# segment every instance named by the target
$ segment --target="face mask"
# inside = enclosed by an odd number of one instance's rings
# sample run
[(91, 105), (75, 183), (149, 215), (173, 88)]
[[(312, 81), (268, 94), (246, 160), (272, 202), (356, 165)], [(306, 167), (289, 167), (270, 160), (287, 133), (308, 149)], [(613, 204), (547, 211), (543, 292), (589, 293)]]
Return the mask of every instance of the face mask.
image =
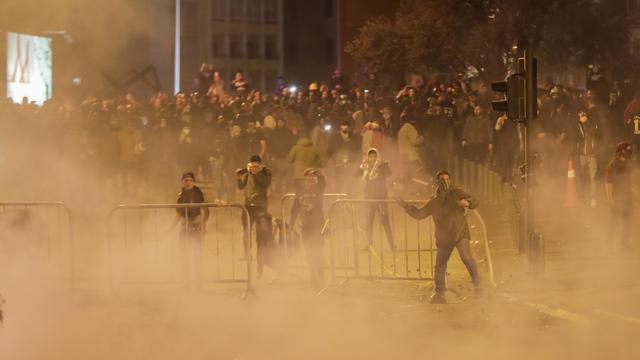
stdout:
[(450, 180), (446, 179), (440, 179), (438, 182), (438, 188), (441, 192), (445, 192), (449, 191), (450, 187)]

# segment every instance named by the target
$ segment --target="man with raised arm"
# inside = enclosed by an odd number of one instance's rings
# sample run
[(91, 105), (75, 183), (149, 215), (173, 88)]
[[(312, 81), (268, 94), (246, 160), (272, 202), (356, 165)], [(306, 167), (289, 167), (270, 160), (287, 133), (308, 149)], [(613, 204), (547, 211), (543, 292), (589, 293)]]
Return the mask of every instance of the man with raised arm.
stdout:
[(432, 216), (434, 221), (437, 252), (435, 268), (435, 291), (431, 297), (431, 304), (446, 304), (446, 275), (447, 263), (453, 250), (457, 248), (461, 258), (471, 277), (477, 294), (481, 291), (479, 276), (476, 263), (472, 256), (470, 248), (470, 233), (466, 218), (468, 210), (476, 208), (478, 203), (476, 199), (459, 188), (452, 187), (449, 173), (443, 170), (438, 172), (436, 176), (437, 184), (437, 191), (425, 206), (418, 208), (402, 200), (398, 200), (399, 205), (403, 207), (409, 216), (419, 220)]

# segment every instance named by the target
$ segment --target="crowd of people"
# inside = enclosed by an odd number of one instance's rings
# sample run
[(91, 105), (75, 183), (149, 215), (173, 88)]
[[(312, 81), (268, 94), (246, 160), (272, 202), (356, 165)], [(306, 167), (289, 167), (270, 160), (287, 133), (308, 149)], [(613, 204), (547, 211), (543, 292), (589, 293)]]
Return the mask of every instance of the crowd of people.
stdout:
[[(313, 82), (299, 89), (280, 78), (276, 89), (266, 92), (255, 88), (238, 72), (228, 85), (209, 64), (203, 64), (191, 90), (171, 95), (160, 91), (144, 101), (129, 93), (112, 99), (88, 96), (81, 102), (53, 99), (38, 107), (25, 98), (20, 105), (8, 99), (0, 104), (0, 166), (16, 170), (15, 163), (25, 164), (41, 185), (51, 180), (49, 171), (62, 161), (75, 165), (62, 172), (62, 180), (89, 172), (98, 179), (105, 192), (130, 201), (167, 201), (174, 190), (177, 175), (182, 174), (183, 188), (177, 203), (210, 202), (235, 202), (245, 204), (251, 226), (256, 228), (258, 275), (268, 262), (266, 249), (274, 233), (273, 224), (284, 228), (303, 218), (302, 233), (310, 266), (310, 278), (315, 287), (322, 287), (324, 270), (322, 255), (323, 195), (326, 191), (373, 199), (406, 198), (418, 192), (431, 193), (431, 189), (414, 184), (433, 182), (436, 192), (430, 203), (418, 209), (400, 200), (399, 204), (414, 218), (434, 217), (438, 250), (434, 302), (444, 302), (446, 264), (454, 247), (459, 251), (477, 289), (481, 289), (476, 267), (470, 253), (464, 213), (478, 204), (472, 196), (450, 185), (446, 165), (451, 156), (459, 156), (494, 169), (507, 182), (518, 183), (524, 150), (524, 127), (507, 119), (503, 113), (492, 111), (490, 102), (500, 95), (489, 92), (486, 82), (478, 78), (445, 82), (420, 81), (397, 89), (386, 85), (372, 73), (355, 82), (338, 70), (328, 80)], [(527, 128), (537, 168), (543, 176), (563, 178), (572, 165), (576, 168), (584, 202), (595, 207), (605, 188), (614, 219), (622, 221), (621, 237), (627, 246), (632, 220), (632, 168), (637, 167), (639, 157), (633, 158), (633, 147), (640, 147), (640, 94), (627, 84), (610, 83), (602, 78), (590, 78), (584, 90), (555, 85), (539, 89), (538, 116)], [(372, 201), (366, 208), (366, 249), (371, 248), (374, 217), (379, 217), (390, 251), (397, 251), (387, 203)], [(268, 209), (270, 200), (290, 191), (296, 194), (290, 218), (273, 221)], [(192, 208), (177, 211), (195, 232), (204, 230), (209, 213)], [(453, 219), (458, 219), (450, 243), (443, 243)], [(194, 183), (207, 186), (207, 197)]]
[[(161, 92), (141, 101), (132, 94), (102, 99), (90, 95), (78, 104), (68, 100), (52, 99), (40, 107), (27, 103), (15, 104), (9, 99), (0, 105), (1, 128), (5, 137), (27, 134), (57, 143), (61, 149), (100, 173), (106, 184), (126, 196), (149, 184), (171, 188), (175, 175), (192, 170), (198, 182), (209, 183), (213, 199), (235, 200), (235, 170), (245, 164), (250, 156), (257, 155), (274, 171), (273, 193), (294, 191), (296, 182), (301, 182), (306, 168), (319, 168), (336, 181), (327, 183), (328, 190), (358, 195), (357, 172), (370, 149), (374, 148), (382, 159), (389, 161), (391, 182), (399, 189), (410, 189), (412, 177), (427, 179), (446, 164), (447, 157), (455, 154), (494, 168), (507, 181), (512, 181), (522, 158), (523, 143), (521, 127), (490, 108), (494, 96), (480, 79), (448, 82), (422, 81), (414, 86), (391, 89), (371, 73), (355, 82), (338, 70), (326, 81), (317, 81), (300, 88), (291, 87), (280, 77), (276, 89), (267, 92), (256, 89), (239, 73), (227, 84), (209, 64), (203, 64), (191, 90), (171, 95)], [(625, 139), (637, 145), (640, 134), (640, 97), (618, 83), (610, 83), (602, 78), (589, 82), (586, 91), (555, 85), (539, 91), (539, 117), (531, 126), (539, 167), (548, 173), (561, 176), (566, 173), (567, 160), (572, 158), (584, 184), (594, 184), (603, 167), (602, 163), (609, 160), (616, 143)], [(592, 185), (584, 192), (593, 205), (596, 201), (596, 187)]]

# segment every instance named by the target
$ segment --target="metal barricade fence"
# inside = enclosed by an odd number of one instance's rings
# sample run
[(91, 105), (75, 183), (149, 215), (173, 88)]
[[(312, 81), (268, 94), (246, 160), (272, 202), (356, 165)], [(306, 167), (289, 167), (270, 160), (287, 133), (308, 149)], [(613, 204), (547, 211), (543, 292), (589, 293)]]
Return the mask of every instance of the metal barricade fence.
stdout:
[[(250, 222), (248, 211), (243, 205), (233, 204), (194, 203), (190, 204), (155, 204), (121, 205), (111, 210), (108, 220), (108, 234), (109, 268), (111, 284), (153, 284), (157, 285), (178, 284), (195, 287), (208, 283), (246, 283), (246, 291), (252, 291), (252, 273), (251, 268), (252, 248), (250, 238)], [(209, 209), (209, 217), (204, 227), (200, 222), (192, 220), (204, 215), (203, 209)], [(201, 209), (200, 215), (190, 214), (189, 209)], [(119, 265), (116, 269), (116, 260), (120, 260)]]
[[(398, 280), (433, 280), (434, 253), (435, 249), (433, 236), (434, 228), (431, 220), (418, 221), (411, 218), (392, 200), (344, 199), (339, 199), (331, 205), (329, 211), (329, 222), (325, 232), (329, 239), (329, 258), (332, 280), (356, 278)], [(390, 239), (383, 240), (387, 235), (383, 225), (384, 213), (388, 217), (392, 238), (396, 248), (394, 252)], [(374, 215), (373, 226), (368, 230), (368, 217)], [(408, 201), (412, 203), (424, 203), (424, 201)]]
[[(329, 223), (325, 230), (325, 234), (329, 240), (328, 252), (332, 281), (339, 279), (404, 280), (433, 280), (436, 250), (434, 233), (435, 229), (432, 219), (418, 220), (411, 218), (392, 200), (338, 199), (329, 208)], [(495, 287), (493, 267), (486, 226), (480, 214), (473, 209), (474, 216), (467, 218), (471, 232), (473, 257), (478, 259), (480, 267), (484, 266), (491, 284)], [(393, 252), (388, 240), (382, 239), (387, 236), (382, 225), (380, 211), (376, 212), (371, 234), (372, 246), (368, 249), (367, 228), (367, 218), (374, 209), (378, 210), (387, 211), (396, 248)], [(426, 200), (409, 200), (413, 204), (425, 204)]]
[(17, 238), (22, 243), (13, 245), (23, 250), (28, 250), (26, 255), (39, 257), (54, 265), (62, 268), (65, 272), (71, 287), (74, 287), (76, 278), (75, 267), (74, 219), (72, 213), (66, 204), (62, 202), (0, 202), (0, 238), (4, 243), (0, 247)]
[[(281, 218), (283, 230), (282, 235), (287, 263), (289, 267), (307, 267), (306, 260), (301, 255), (302, 251), (296, 254), (292, 251), (290, 251), (290, 246), (293, 239), (289, 238), (290, 233), (301, 235), (302, 219), (300, 215), (293, 224), (287, 222), (287, 215), (291, 214), (291, 210), (296, 194), (292, 193), (287, 193), (282, 196), (281, 201)], [(328, 210), (331, 204), (327, 204), (326, 200), (339, 199), (346, 199), (349, 194), (341, 193), (325, 193), (323, 196), (325, 218), (328, 218)], [(304, 242), (300, 241), (300, 250), (303, 250)]]
[(458, 184), (463, 188), (476, 196), (481, 202), (483, 207), (487, 205), (495, 209), (506, 218), (509, 226), (513, 243), (522, 251), (524, 251), (523, 232), (523, 220), (522, 209), (519, 204), (517, 188), (514, 184), (505, 181), (500, 175), (484, 164), (479, 164), (465, 159), (459, 156), (453, 155), (448, 158), (448, 165), (451, 173), (454, 178), (454, 183)]
[(504, 182), (501, 176), (486, 165), (474, 162), (455, 155), (448, 156), (447, 164), (449, 171), (453, 177), (455, 183), (472, 193), (485, 204), (496, 205), (501, 205), (506, 203), (508, 194), (510, 193), (509, 185)]

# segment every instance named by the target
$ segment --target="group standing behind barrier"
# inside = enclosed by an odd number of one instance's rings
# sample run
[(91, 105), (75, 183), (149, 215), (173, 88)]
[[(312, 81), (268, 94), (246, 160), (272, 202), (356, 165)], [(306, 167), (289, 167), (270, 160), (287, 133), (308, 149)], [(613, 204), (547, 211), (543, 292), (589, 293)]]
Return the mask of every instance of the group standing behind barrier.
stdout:
[[(283, 197), (282, 218), (274, 223), (267, 210), (268, 188), (271, 182), (271, 173), (258, 156), (252, 156), (246, 168), (237, 169), (237, 182), (245, 197), (245, 204), (208, 203), (200, 189), (195, 184), (194, 173), (185, 173), (182, 177), (183, 187), (176, 204), (119, 205), (109, 213), (109, 272), (111, 283), (165, 283), (178, 282), (194, 284), (234, 282), (246, 283), (248, 292), (252, 290), (252, 257), (251, 237), (254, 229), (258, 248), (256, 253), (258, 278), (267, 264), (278, 272), (287, 271), (286, 265), (295, 251), (289, 251), (295, 241), (290, 234), (300, 238), (300, 250), (304, 251), (311, 284), (316, 290), (325, 287), (325, 273), (330, 272), (332, 283), (337, 279), (436, 280), (435, 302), (444, 302), (446, 265), (453, 248), (458, 249), (476, 288), (481, 289), (476, 265), (471, 255), (469, 242), (470, 236), (465, 214), (477, 204), (476, 199), (456, 188), (450, 189), (448, 172), (438, 173), (438, 192), (424, 207), (418, 208), (403, 201), (398, 202), (387, 199), (386, 180), (389, 174), (388, 163), (379, 159), (376, 149), (370, 149), (360, 168), (360, 175), (364, 185), (365, 199), (347, 199), (347, 194), (325, 194), (326, 178), (315, 168), (307, 169), (296, 193)], [(293, 198), (290, 221), (286, 222), (285, 199)], [(336, 198), (325, 212), (324, 198)], [(435, 227), (429, 222), (416, 221), (433, 215)], [(434, 229), (437, 248), (437, 260), (434, 264)], [(157, 257), (151, 262), (142, 261), (152, 253)], [(180, 228), (177, 238), (171, 234), (178, 224)], [(377, 227), (373, 221), (376, 213), (381, 217)], [(164, 266), (172, 262), (181, 264), (173, 268)], [(298, 218), (300, 223), (299, 234), (295, 233)], [(399, 204), (406, 212), (397, 212)], [(278, 231), (280, 240), (273, 239)], [(484, 240), (488, 257), (488, 243)], [(72, 279), (74, 270), (71, 262)]]

